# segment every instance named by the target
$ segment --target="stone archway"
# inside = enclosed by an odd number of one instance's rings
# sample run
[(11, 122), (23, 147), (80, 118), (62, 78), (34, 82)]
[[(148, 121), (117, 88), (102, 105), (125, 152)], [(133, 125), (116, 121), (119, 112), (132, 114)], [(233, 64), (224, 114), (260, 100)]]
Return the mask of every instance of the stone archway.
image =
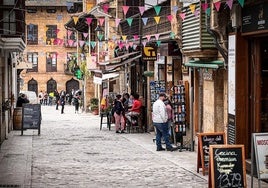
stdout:
[(52, 77), (49, 81), (48, 79), (47, 86), (47, 93), (54, 92), (57, 88), (57, 83)]
[(79, 89), (79, 81), (76, 80), (72, 78), (72, 79), (66, 82), (66, 93), (71, 93), (72, 89), (76, 90), (75, 91)]
[(32, 78), (32, 79), (28, 81), (28, 91), (34, 91), (37, 95), (38, 93), (38, 84), (36, 80)]

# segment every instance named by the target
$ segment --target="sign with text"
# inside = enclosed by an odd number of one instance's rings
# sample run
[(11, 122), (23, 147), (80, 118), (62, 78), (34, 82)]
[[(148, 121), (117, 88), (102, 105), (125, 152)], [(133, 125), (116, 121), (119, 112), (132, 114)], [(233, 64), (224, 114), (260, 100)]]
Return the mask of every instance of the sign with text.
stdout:
[(253, 143), (255, 155), (255, 162), (256, 162), (258, 179), (268, 179), (268, 133), (253, 133)]
[(244, 145), (210, 145), (209, 149), (210, 153), (210, 165), (208, 181), (209, 181), (209, 187), (213, 188), (224, 187), (241, 187), (239, 188), (247, 187), (246, 182), (246, 171), (245, 160)]
[(28, 129), (38, 129), (38, 134), (40, 134), (41, 115), (41, 105), (39, 104), (23, 104), (22, 111), (22, 126), (21, 133), (23, 136), (23, 130)]
[(157, 59), (157, 47), (155, 46), (144, 46), (142, 52), (142, 60), (145, 61), (156, 61)]
[(226, 143), (225, 138), (225, 133), (223, 132), (219, 132), (221, 133), (199, 133), (198, 136), (198, 145), (197, 168), (197, 172), (199, 172), (199, 168), (201, 168), (202, 166), (203, 175), (205, 175), (205, 172), (208, 171), (209, 167), (209, 146), (211, 145), (224, 144)]
[(268, 30), (268, 3), (262, 3), (252, 6), (244, 7), (242, 10), (242, 33), (256, 32), (260, 32), (266, 30)]

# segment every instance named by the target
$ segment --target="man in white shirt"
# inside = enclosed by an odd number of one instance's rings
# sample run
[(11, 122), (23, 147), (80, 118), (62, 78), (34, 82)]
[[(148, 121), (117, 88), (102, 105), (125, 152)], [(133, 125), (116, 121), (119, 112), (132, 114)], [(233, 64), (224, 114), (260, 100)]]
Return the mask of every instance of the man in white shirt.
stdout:
[(165, 150), (163, 147), (162, 149), (161, 139), (163, 136), (166, 145), (166, 150), (169, 151), (174, 151), (178, 149), (173, 147), (172, 146), (169, 140), (168, 129), (168, 116), (167, 112), (166, 107), (163, 101), (166, 99), (166, 94), (164, 93), (160, 93), (159, 96), (158, 100), (154, 102), (153, 107), (152, 118), (153, 124), (156, 130), (156, 141), (157, 151), (160, 151)]

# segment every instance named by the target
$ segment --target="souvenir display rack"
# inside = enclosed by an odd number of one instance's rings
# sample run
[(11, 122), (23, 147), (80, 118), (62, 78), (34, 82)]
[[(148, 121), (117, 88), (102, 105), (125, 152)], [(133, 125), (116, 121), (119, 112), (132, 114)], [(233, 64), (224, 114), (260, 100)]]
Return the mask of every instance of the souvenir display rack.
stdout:
[(159, 95), (159, 93), (166, 92), (166, 82), (164, 81), (151, 81), (150, 84), (150, 92), (151, 98), (150, 96), (151, 104), (152, 106), (154, 102), (158, 99)]
[(180, 149), (188, 149), (183, 146), (183, 136), (186, 136), (186, 128), (187, 124), (186, 119), (186, 104), (185, 87), (182, 82), (177, 85), (174, 85), (171, 89), (171, 94), (170, 96), (173, 108), (173, 134), (175, 135), (174, 140), (175, 145), (178, 139), (180, 143)]

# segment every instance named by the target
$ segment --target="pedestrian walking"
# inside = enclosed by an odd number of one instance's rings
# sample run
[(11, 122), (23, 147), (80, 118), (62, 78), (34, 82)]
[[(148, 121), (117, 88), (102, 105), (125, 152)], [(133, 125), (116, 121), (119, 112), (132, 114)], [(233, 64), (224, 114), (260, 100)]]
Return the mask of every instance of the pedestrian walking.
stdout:
[(113, 109), (114, 113), (115, 123), (116, 133), (124, 133), (124, 127), (125, 123), (124, 114), (124, 109), (122, 101), (122, 97), (119, 93), (119, 95), (117, 95), (115, 100)]
[(172, 133), (171, 129), (173, 120), (173, 110), (171, 101), (167, 98), (164, 100), (164, 104), (166, 105), (166, 108), (168, 116), (168, 133), (170, 137), (171, 135), (171, 131)]
[(61, 110), (61, 114), (65, 113), (64, 112), (65, 100), (65, 95), (61, 95), (60, 98), (59, 102), (60, 100)]
[(159, 96), (158, 100), (154, 102), (153, 106), (153, 110), (152, 115), (153, 124), (156, 130), (156, 143), (157, 149), (155, 150), (159, 151), (166, 150), (162, 147), (161, 140), (162, 136), (164, 140), (165, 142), (167, 152), (168, 151), (174, 151), (178, 149), (179, 148), (174, 148), (171, 144), (169, 139), (168, 128), (168, 116), (166, 107), (163, 101), (165, 100), (166, 96), (166, 94), (164, 93), (160, 93)]
[(56, 89), (54, 92), (55, 102), (56, 106), (56, 110), (58, 110), (59, 102), (60, 96), (58, 91)]
[(43, 96), (44, 96), (42, 91), (42, 89), (38, 95), (39, 101), (39, 102), (42, 106), (43, 103)]
[(79, 103), (80, 99), (79, 95), (75, 95), (72, 100), (73, 102), (74, 107), (75, 105), (75, 113), (78, 113), (79, 111), (79, 107), (80, 101)]

